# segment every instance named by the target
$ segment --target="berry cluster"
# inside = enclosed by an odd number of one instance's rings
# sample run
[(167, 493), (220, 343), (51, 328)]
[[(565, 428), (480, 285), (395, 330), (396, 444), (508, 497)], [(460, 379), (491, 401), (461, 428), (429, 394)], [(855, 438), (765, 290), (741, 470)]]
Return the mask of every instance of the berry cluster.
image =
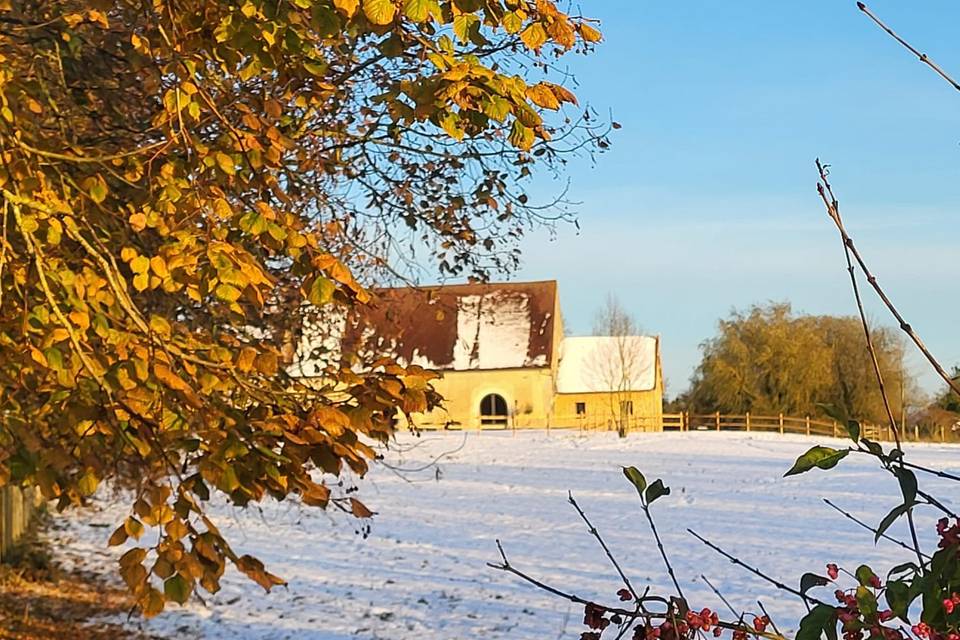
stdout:
[(942, 518), (938, 521), (936, 529), (941, 539), (938, 544), (938, 548), (945, 549), (952, 546), (956, 546), (960, 545), (960, 518), (957, 518), (954, 524), (950, 525), (948, 518)]

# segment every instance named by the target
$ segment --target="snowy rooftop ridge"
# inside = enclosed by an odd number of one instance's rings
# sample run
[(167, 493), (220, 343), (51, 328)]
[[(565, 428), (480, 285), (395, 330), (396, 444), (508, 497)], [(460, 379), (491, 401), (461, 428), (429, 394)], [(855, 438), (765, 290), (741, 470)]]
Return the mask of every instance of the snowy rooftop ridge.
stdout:
[(561, 344), (557, 388), (557, 393), (585, 393), (621, 391), (651, 391), (656, 385), (658, 339), (650, 336), (585, 336), (581, 337), (565, 337)]

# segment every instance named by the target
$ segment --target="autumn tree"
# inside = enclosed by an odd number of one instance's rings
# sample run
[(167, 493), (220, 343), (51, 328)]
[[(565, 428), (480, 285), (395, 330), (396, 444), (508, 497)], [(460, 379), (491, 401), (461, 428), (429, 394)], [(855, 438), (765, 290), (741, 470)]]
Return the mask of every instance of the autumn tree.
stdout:
[(585, 362), (588, 376), (605, 392), (609, 405), (610, 414), (620, 437), (626, 437), (632, 410), (631, 398), (635, 383), (643, 369), (646, 346), (635, 318), (626, 310), (615, 295), (609, 293), (603, 305), (596, 313), (593, 326), (593, 335), (607, 339), (599, 341)]
[[(879, 423), (887, 418), (882, 396), (877, 388), (870, 353), (863, 348), (863, 331), (858, 319), (851, 317), (809, 316), (794, 314), (789, 304), (776, 303), (765, 306), (755, 306), (744, 312), (736, 311), (718, 323), (718, 335), (702, 344), (703, 358), (694, 375), (687, 399), (692, 409), (702, 412), (754, 413), (806, 415), (840, 414)], [(911, 402), (916, 396), (918, 388), (903, 366), (904, 344), (894, 331), (878, 328), (872, 333), (878, 359), (888, 389), (894, 390), (894, 410), (899, 417), (901, 410), (900, 397)]]
[(552, 62), (567, 51), (587, 52), (601, 36), (591, 21), (564, 13), (548, 0), (6, 0), (0, 12), (0, 481), (36, 487), (60, 509), (81, 504), (107, 479), (132, 487), (131, 514), (109, 538), (116, 546), (155, 530), (120, 559), (121, 573), (146, 614), (157, 614), (168, 601), (184, 602), (198, 587), (214, 593), (229, 563), (266, 588), (282, 582), (253, 557), (236, 554), (204, 511), (214, 492), (236, 505), (292, 497), (309, 506), (336, 506), (363, 518), (371, 513), (360, 501), (331, 489), (330, 477), (366, 471), (376, 443), (389, 439), (396, 411), (422, 412), (436, 403), (428, 372), (373, 355), (365, 362), (353, 353), (325, 365), (309, 383), (288, 373), (304, 322), (311, 314), (352, 313), (370, 301), (369, 285), (406, 274), (429, 257), (443, 275), (478, 277), (513, 266), (524, 230), (565, 213), (527, 198), (522, 182), (538, 166), (560, 171), (566, 155), (606, 147), (605, 132), (588, 110), (573, 110), (576, 100)]

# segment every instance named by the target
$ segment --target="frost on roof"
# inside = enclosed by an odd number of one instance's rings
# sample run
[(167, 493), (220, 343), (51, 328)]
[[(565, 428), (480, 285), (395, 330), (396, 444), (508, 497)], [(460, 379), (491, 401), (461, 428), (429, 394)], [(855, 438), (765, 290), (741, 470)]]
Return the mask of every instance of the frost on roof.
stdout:
[(554, 327), (553, 314), (556, 302), (556, 282), (551, 282), (478, 285), (452, 285), (424, 288), (385, 289), (378, 292), (378, 301), (361, 316), (353, 317), (344, 340), (344, 349), (356, 353), (367, 352), (393, 355), (403, 362), (441, 370), (470, 370), (539, 367), (551, 366)]

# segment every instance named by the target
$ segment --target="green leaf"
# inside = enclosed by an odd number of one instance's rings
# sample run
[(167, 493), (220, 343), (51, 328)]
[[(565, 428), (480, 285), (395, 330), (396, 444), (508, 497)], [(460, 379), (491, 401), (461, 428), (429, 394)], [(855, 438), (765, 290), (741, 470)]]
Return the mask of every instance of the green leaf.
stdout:
[(861, 586), (871, 586), (871, 582), (877, 577), (873, 570), (867, 565), (861, 565), (855, 570), (855, 575)]
[(859, 422), (854, 420), (847, 420), (847, 427), (848, 433), (851, 439), (855, 442), (859, 441), (861, 432), (861, 426)]
[(798, 458), (791, 469), (784, 474), (784, 477), (800, 474), (815, 468), (827, 470), (832, 468), (838, 464), (841, 460), (849, 454), (849, 449), (838, 450), (829, 447), (819, 446), (814, 446), (804, 454)]
[(916, 477), (914, 473), (908, 469), (898, 466), (895, 470), (904, 499), (904, 505), (915, 505), (918, 486)]
[(861, 613), (868, 617), (876, 614), (878, 610), (878, 606), (876, 597), (872, 591), (866, 587), (862, 586), (859, 586), (856, 591), (856, 600)]
[(176, 602), (181, 605), (185, 603), (189, 597), (192, 591), (192, 586), (191, 582), (178, 573), (168, 578), (164, 583), (164, 594), (168, 600)]
[(646, 504), (652, 504), (657, 499), (663, 496), (670, 494), (670, 489), (664, 486), (662, 480), (657, 479), (646, 488), (645, 497)]
[(823, 604), (816, 605), (801, 621), (799, 629), (796, 635), (796, 640), (819, 640), (825, 632), (829, 640), (836, 640), (837, 636), (836, 625), (836, 611), (833, 607)]
[(105, 182), (101, 176), (97, 175), (96, 178), (89, 182), (88, 192), (92, 200), (97, 203), (101, 203), (106, 199), (108, 192), (108, 188)]
[(901, 504), (890, 511), (883, 519), (878, 526), (875, 533), (875, 542), (877, 542), (886, 531), (895, 521), (906, 513), (910, 507), (905, 504)]
[(45, 357), (50, 368), (58, 371), (64, 368), (63, 356), (60, 350), (55, 347), (49, 347), (43, 351)]
[(885, 592), (885, 598), (890, 609), (894, 615), (906, 622), (908, 610), (911, 600), (909, 592), (909, 587), (905, 582), (899, 581), (887, 582)]
[(805, 594), (811, 588), (822, 586), (826, 586), (830, 582), (828, 578), (812, 573), (804, 573), (800, 581), (800, 591)]
[(332, 300), (335, 290), (335, 286), (332, 281), (322, 276), (318, 276), (311, 286), (308, 298), (309, 302), (315, 306), (320, 306), (324, 305)]
[(871, 453), (878, 456), (883, 454), (883, 450), (881, 445), (873, 441), (863, 438), (861, 442), (868, 450)]
[(643, 497), (643, 493), (647, 486), (646, 480), (642, 473), (635, 467), (632, 466), (628, 467), (624, 467), (623, 472), (625, 476), (634, 486), (641, 497)]

